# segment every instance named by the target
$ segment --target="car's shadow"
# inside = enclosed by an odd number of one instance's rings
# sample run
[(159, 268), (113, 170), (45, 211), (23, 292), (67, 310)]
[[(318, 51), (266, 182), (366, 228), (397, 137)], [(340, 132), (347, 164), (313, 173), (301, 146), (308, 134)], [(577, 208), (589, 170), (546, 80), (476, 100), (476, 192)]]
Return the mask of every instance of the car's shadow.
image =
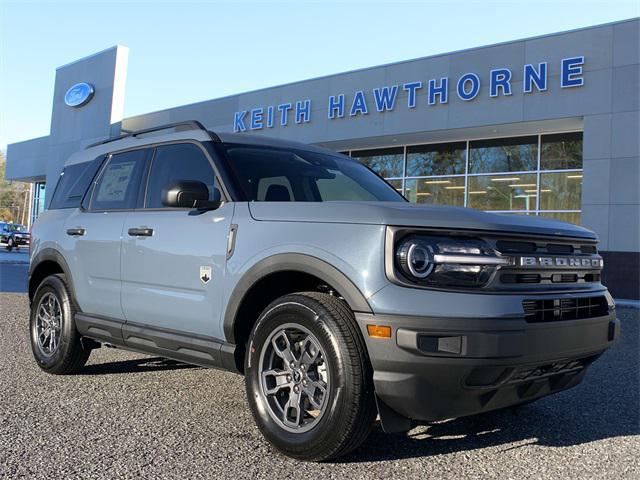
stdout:
[(137, 373), (146, 373), (154, 371), (161, 371), (185, 369), (202, 368), (197, 366), (188, 364), (165, 358), (159, 357), (149, 357), (132, 360), (120, 361), (97, 364), (91, 364), (84, 367), (77, 375), (99, 375), (114, 374)]
[(341, 459), (340, 463), (366, 462), (432, 456), (492, 447), (496, 453), (512, 449), (525, 448), (531, 444), (555, 447), (577, 445), (613, 437), (640, 435), (640, 374), (638, 320), (637, 312), (622, 321), (622, 337), (615, 346), (592, 365), (582, 383), (571, 390), (547, 397), (529, 405), (472, 416), (418, 426), (407, 434), (385, 435), (378, 425), (363, 445), (353, 453)]

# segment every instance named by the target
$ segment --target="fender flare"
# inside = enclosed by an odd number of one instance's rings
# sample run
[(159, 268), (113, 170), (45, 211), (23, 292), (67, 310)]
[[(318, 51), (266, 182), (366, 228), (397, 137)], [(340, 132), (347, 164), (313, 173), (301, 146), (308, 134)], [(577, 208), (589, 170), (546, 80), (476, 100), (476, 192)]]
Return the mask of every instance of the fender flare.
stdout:
[(32, 276), (33, 274), (40, 264), (46, 261), (52, 261), (56, 263), (60, 266), (64, 273), (73, 298), (75, 299), (75, 291), (73, 283), (73, 279), (71, 275), (71, 271), (65, 259), (61, 253), (53, 248), (48, 247), (41, 250), (31, 259), (28, 272), (28, 289), (29, 301), (31, 301), (32, 297), (35, 292), (35, 288), (32, 293), (31, 282)]
[(223, 324), (224, 333), (227, 341), (234, 344), (236, 343), (234, 332), (237, 312), (248, 291), (261, 279), (272, 273), (287, 271), (293, 271), (312, 274), (338, 290), (349, 306), (355, 312), (373, 313), (364, 295), (354, 283), (343, 273), (332, 265), (321, 259), (307, 254), (291, 253), (284, 253), (270, 256), (259, 261), (248, 270), (237, 283), (227, 303)]

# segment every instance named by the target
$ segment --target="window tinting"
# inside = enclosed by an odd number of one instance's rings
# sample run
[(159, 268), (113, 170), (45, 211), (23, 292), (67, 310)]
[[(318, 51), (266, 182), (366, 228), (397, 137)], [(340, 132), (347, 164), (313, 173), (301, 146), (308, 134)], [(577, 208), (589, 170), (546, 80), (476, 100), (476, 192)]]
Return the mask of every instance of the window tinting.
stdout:
[(131, 209), (135, 208), (143, 170), (148, 150), (142, 149), (113, 155), (101, 174), (93, 194), (91, 209), (96, 210)]
[(538, 136), (495, 139), (474, 141), (470, 142), (470, 150), (469, 173), (486, 173), (503, 172), (526, 171), (537, 169), (538, 141)]
[(226, 144), (224, 147), (231, 167), (239, 184), (250, 201), (319, 201), (360, 200), (405, 201), (394, 189), (365, 167), (357, 162), (340, 156), (305, 150), (276, 148), (233, 144)]
[(220, 192), (216, 183), (216, 178), (212, 166), (200, 148), (196, 145), (188, 143), (186, 144), (176, 144), (157, 147), (152, 163), (149, 181), (147, 189), (146, 208), (162, 208), (162, 191), (171, 184), (177, 181), (186, 180), (199, 181), (205, 183), (209, 190), (209, 200), (220, 200)]
[(583, 136), (582, 132), (567, 133), (548, 135), (543, 135), (541, 141), (541, 170), (568, 169), (578, 169), (582, 168), (582, 154)]
[(351, 156), (367, 166), (384, 178), (403, 177), (403, 171), (404, 151), (402, 147), (397, 148), (393, 148), (370, 150), (351, 151)]
[(406, 175), (409, 177), (420, 176), (465, 174), (466, 150), (466, 142), (458, 142), (456, 143), (438, 144), (415, 146), (411, 146), (407, 147), (407, 171)]
[(66, 166), (60, 176), (49, 208), (53, 209), (76, 208), (80, 206), (82, 200), (94, 177), (102, 164), (105, 157), (101, 156), (92, 161)]

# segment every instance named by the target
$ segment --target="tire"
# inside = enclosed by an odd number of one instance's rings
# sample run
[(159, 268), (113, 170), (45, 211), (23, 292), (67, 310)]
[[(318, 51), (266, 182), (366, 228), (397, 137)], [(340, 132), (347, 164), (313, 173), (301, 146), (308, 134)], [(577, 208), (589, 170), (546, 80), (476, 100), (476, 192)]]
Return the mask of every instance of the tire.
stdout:
[(12, 249), (14, 245), (14, 242), (12, 238), (9, 238), (7, 242), (7, 244), (6, 249), (10, 252)]
[[(359, 446), (371, 431), (377, 412), (375, 405), (371, 367), (368, 359), (366, 347), (357, 326), (352, 312), (345, 302), (331, 295), (314, 292), (306, 292), (281, 297), (268, 306), (261, 315), (252, 330), (245, 360), (245, 380), (248, 399), (253, 416), (261, 432), (274, 447), (287, 456), (306, 461), (325, 461), (345, 455)], [(290, 344), (296, 368), (288, 368), (283, 359), (290, 357), (286, 352), (286, 344)], [(292, 395), (299, 395), (302, 399), (302, 408), (287, 408), (297, 397)], [(270, 389), (278, 391), (268, 395)], [(287, 384), (278, 385), (279, 381)]]
[[(71, 294), (64, 274), (57, 274), (46, 277), (38, 287), (31, 305), (30, 322), (30, 335), (33, 354), (38, 366), (47, 373), (62, 375), (75, 373), (84, 366), (89, 357), (91, 350), (82, 346), (81, 337), (76, 328), (74, 318), (78, 308)], [(46, 319), (51, 317), (48, 312), (54, 311), (54, 320), (47, 323)], [(52, 344), (52, 339), (54, 335), (58, 338)], [(49, 325), (49, 336), (45, 334)]]

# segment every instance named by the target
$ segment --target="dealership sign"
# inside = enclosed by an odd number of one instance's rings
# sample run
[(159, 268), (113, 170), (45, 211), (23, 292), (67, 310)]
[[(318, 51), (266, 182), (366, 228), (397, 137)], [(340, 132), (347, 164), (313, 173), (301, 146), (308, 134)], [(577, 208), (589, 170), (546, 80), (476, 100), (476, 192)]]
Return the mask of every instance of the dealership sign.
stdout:
[[(449, 103), (449, 86), (454, 87), (457, 97), (464, 102), (469, 102), (478, 97), (481, 87), (481, 82), (477, 73), (469, 72), (453, 80), (448, 77), (432, 78), (428, 82), (416, 81), (374, 88), (370, 91), (358, 90), (349, 95), (342, 93), (329, 96), (326, 103), (328, 120), (356, 117), (374, 112), (393, 111), (398, 105), (397, 98), (402, 90), (407, 93), (405, 108), (414, 109), (421, 105), (431, 106)], [(276, 125), (285, 126), (311, 122), (312, 107), (310, 98), (297, 101), (239, 111), (234, 113), (233, 127), (235, 132), (272, 128)], [(560, 60), (560, 88), (580, 87), (584, 85), (583, 68), (585, 60), (583, 55)], [(524, 65), (522, 88), (524, 94), (547, 90), (548, 82), (548, 62), (542, 62), (537, 65), (529, 64)], [(490, 71), (488, 92), (490, 98), (512, 95), (511, 70), (507, 68), (497, 68)]]

